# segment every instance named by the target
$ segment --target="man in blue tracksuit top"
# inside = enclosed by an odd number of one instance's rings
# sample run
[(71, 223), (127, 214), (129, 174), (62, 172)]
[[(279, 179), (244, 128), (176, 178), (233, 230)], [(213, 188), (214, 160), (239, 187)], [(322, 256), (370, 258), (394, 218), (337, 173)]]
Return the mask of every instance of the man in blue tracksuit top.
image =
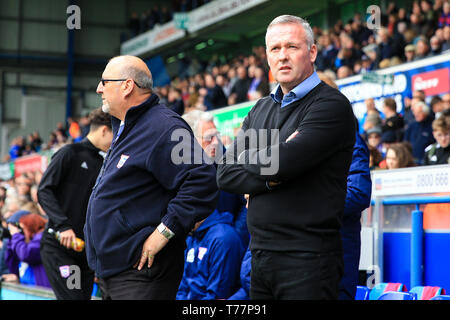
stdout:
[(360, 220), (362, 211), (370, 206), (372, 184), (371, 179), (369, 165), (369, 151), (366, 144), (359, 134), (357, 129), (356, 134), (356, 140), (353, 151), (352, 160), (349, 171), (347, 181), (347, 190), (342, 227), (340, 231), (342, 239), (344, 264), (344, 273), (339, 285), (339, 300), (353, 300), (355, 296), (358, 283), (361, 240), (360, 238), (361, 226)]
[(109, 60), (96, 91), (102, 96), (102, 109), (111, 114), (114, 138), (90, 197), (84, 229), (88, 262), (98, 278), (103, 299), (174, 299), (183, 273), (185, 239), (196, 223), (208, 217), (216, 206), (218, 193), (215, 178), (216, 171), (214, 166), (205, 162), (202, 149), (195, 140), (191, 130), (185, 121), (164, 105), (160, 105), (157, 95), (152, 93), (152, 80), (150, 71), (145, 63), (139, 58), (131, 56), (120, 56)]
[(200, 223), (198, 228), (193, 231), (192, 235), (187, 238), (187, 247), (185, 257), (185, 265), (183, 277), (177, 295), (177, 300), (205, 300), (226, 299), (236, 291), (239, 286), (239, 272), (241, 265), (241, 261), (245, 250), (238, 235), (233, 226), (233, 214), (228, 212), (218, 212), (216, 209), (207, 219)]
[(250, 300), (250, 284), (251, 262), (251, 252), (249, 246), (246, 251), (242, 262), (240, 272), (240, 288), (231, 296), (227, 300)]

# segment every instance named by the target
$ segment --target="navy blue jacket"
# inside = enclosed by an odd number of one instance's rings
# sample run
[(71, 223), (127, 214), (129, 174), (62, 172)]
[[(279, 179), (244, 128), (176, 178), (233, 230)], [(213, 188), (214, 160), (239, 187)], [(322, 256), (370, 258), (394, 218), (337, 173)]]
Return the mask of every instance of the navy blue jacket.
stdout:
[[(157, 226), (162, 222), (176, 234), (172, 239), (184, 249), (186, 236), (196, 222), (205, 219), (215, 208), (218, 195), (215, 179), (216, 171), (214, 165), (206, 164), (204, 160), (194, 162), (193, 159), (205, 159), (204, 153), (196, 141), (188, 124), (178, 115), (165, 106), (159, 104), (159, 98), (153, 94), (141, 105), (130, 108), (126, 113), (124, 129), (117, 141), (111, 145), (90, 197), (84, 229), (88, 264), (98, 277), (108, 277), (131, 268), (139, 260), (144, 242)], [(189, 151), (192, 157), (188, 163), (173, 161), (174, 157), (180, 154), (186, 155)], [(115, 137), (120, 123), (119, 119), (112, 117), (113, 132)], [(177, 139), (172, 139), (172, 135), (176, 129), (175, 134), (181, 130), (184, 135)]]
[(360, 239), (361, 225), (360, 220), (362, 211), (370, 205), (372, 185), (369, 164), (369, 149), (357, 131), (355, 144), (353, 149), (352, 160), (347, 179), (347, 190), (342, 227), (340, 231), (342, 240), (344, 265), (344, 273), (339, 285), (339, 300), (353, 299), (355, 295), (359, 275), (358, 271), (359, 267), (361, 240)]
[(217, 210), (220, 212), (229, 212), (234, 215), (234, 219), (233, 224), (235, 229), (239, 235), (243, 244), (244, 248), (248, 246), (250, 237), (248, 229), (246, 220), (247, 214), (246, 201), (243, 195), (239, 194), (235, 194), (220, 190), (219, 194), (219, 198), (217, 206)]
[(225, 299), (235, 292), (239, 286), (239, 274), (241, 263), (245, 250), (237, 233), (233, 227), (233, 214), (228, 212), (219, 213), (216, 209), (200, 226), (192, 235), (187, 238), (187, 245), (185, 257), (185, 265), (183, 277), (177, 295), (177, 300), (204, 300)]
[(347, 179), (347, 191), (344, 210), (343, 227), (345, 227), (351, 222), (360, 222), (361, 212), (370, 206), (372, 186), (369, 164), (369, 151), (367, 145), (360, 135), (361, 134), (356, 133), (356, 140), (352, 156), (352, 160)]

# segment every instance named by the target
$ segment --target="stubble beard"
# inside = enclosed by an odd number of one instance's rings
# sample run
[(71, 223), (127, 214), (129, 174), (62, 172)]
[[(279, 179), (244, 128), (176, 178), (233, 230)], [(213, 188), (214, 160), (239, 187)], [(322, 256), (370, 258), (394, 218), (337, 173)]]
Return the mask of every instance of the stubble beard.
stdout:
[(104, 101), (102, 106), (102, 110), (104, 113), (108, 113), (109, 115), (110, 111), (110, 107), (109, 104), (105, 101)]

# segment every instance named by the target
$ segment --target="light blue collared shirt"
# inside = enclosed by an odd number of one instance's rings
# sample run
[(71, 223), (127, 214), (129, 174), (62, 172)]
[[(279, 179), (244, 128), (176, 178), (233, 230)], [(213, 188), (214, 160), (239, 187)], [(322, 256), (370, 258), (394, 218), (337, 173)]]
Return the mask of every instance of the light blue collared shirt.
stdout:
[(281, 88), (279, 84), (277, 86), (270, 94), (271, 98), (277, 103), (281, 103), (281, 108), (282, 108), (289, 104), (302, 98), (314, 88), (321, 82), (316, 72), (313, 72), (312, 75), (307, 78), (285, 95), (284, 96)]

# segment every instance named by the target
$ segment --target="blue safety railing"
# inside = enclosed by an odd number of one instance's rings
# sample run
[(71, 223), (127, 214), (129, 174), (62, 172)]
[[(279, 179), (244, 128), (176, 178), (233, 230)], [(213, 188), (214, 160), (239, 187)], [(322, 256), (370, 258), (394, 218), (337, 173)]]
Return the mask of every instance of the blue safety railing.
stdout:
[[(411, 262), (410, 260), (411, 274), (410, 279), (411, 283), (411, 287), (422, 286), (423, 284), (423, 256), (424, 240), (423, 217), (423, 213), (420, 209), (420, 204), (439, 203), (450, 203), (450, 196), (406, 196), (402, 197), (390, 197), (381, 200), (380, 205), (416, 205), (416, 210), (411, 211)], [(375, 205), (376, 201), (372, 200), (371, 204)]]

